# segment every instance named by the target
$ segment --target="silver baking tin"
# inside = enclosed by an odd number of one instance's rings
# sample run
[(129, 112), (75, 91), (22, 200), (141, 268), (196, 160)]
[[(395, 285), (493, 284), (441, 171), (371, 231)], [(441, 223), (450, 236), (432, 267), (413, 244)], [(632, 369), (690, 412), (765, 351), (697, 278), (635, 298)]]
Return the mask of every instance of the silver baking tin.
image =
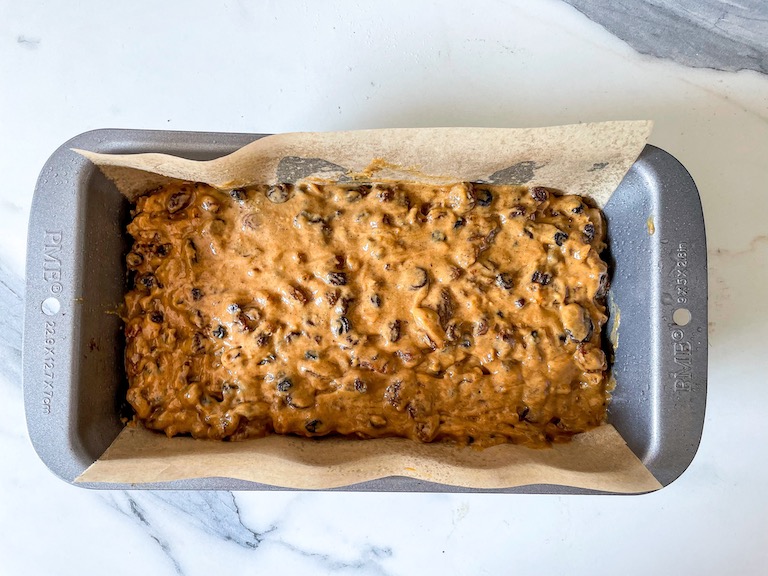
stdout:
[[(38, 454), (51, 471), (69, 484), (100, 456), (122, 429), (120, 413), (126, 382), (123, 367), (122, 324), (115, 311), (125, 291), (124, 257), (131, 245), (124, 230), (129, 218), (129, 203), (93, 164), (69, 149), (78, 148), (107, 153), (161, 152), (203, 161), (224, 155), (264, 135), (103, 129), (84, 133), (63, 144), (44, 165), (36, 187), (29, 222), (23, 360), (24, 401), (29, 435)], [(605, 334), (610, 334), (613, 322), (620, 316), (619, 341), (612, 367), (616, 382), (608, 418), (642, 461), (664, 487), (680, 476), (691, 463), (700, 442), (705, 412), (707, 373), (707, 263), (704, 221), (697, 188), (685, 168), (669, 153), (648, 144), (605, 208), (608, 227), (612, 281), (609, 297), (612, 314)], [(563, 486), (536, 485), (494, 490), (477, 490), (399, 477), (389, 477), (339, 488), (352, 491), (473, 492), (582, 494), (597, 492)], [(77, 483), (82, 487), (108, 489), (286, 490), (280, 487), (220, 477), (147, 484)], [(678, 326), (672, 316), (680, 307), (690, 311), (690, 323)], [(650, 234), (649, 217), (656, 231)]]

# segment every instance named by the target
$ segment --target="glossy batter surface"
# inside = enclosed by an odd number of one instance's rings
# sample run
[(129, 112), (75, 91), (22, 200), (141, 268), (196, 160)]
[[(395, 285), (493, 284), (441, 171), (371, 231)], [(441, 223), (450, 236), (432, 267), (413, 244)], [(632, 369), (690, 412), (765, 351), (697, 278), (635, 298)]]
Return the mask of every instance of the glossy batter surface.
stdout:
[(136, 242), (126, 259), (135, 284), (125, 297), (127, 396), (136, 416), (147, 428), (202, 438), (239, 439), (276, 432), (312, 436), (339, 434), (365, 437), (401, 436), (424, 442), (446, 440), (483, 446), (506, 442), (543, 446), (597, 426), (604, 420), (607, 400), (605, 356), (600, 346), (600, 329), (605, 321), (606, 266), (599, 254), (604, 247), (604, 219), (578, 196), (557, 196), (545, 188), (467, 184), (432, 186), (402, 183), (277, 185), (222, 191), (201, 184), (181, 183), (152, 191), (138, 200), (128, 230)]

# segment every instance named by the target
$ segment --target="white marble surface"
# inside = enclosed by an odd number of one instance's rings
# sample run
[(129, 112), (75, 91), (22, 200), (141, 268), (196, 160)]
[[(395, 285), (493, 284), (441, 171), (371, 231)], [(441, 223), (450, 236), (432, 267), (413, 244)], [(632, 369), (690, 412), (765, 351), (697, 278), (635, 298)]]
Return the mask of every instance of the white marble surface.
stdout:
[[(360, 574), (766, 574), (768, 570), (768, 507), (765, 409), (768, 402), (765, 295), (768, 278), (768, 77), (754, 71), (726, 72), (694, 68), (640, 54), (567, 4), (556, 1), (394, 3), (329, 2), (322, 9), (291, 2), (181, 2), (0, 2), (0, 262), (0, 570), (0, 574), (207, 574), (211, 573)], [(690, 169), (702, 195), (710, 250), (711, 313), (708, 412), (700, 453), (681, 479), (660, 492), (640, 497), (588, 497), (397, 494), (92, 492), (72, 487), (52, 476), (34, 454), (25, 431), (20, 378), (20, 314), (26, 222), (37, 173), (50, 153), (67, 138), (91, 128), (114, 127), (260, 132), (444, 125), (525, 126), (624, 118), (653, 118), (657, 123), (651, 142), (675, 154)], [(766, 36), (757, 35), (751, 50), (766, 58)], [(680, 49), (693, 43), (681, 34)]]

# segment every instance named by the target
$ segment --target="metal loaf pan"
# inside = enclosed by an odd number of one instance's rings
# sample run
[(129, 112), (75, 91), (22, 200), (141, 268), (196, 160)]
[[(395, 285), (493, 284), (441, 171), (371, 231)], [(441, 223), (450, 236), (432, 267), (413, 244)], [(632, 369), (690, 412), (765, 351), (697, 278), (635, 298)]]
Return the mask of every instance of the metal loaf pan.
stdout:
[[(58, 476), (70, 483), (103, 453), (122, 428), (118, 410), (124, 390), (122, 325), (114, 310), (122, 300), (125, 280), (124, 257), (130, 245), (125, 230), (130, 206), (99, 170), (69, 148), (115, 153), (161, 152), (205, 161), (226, 154), (264, 135), (130, 130), (98, 130), (79, 135), (60, 147), (44, 166), (34, 194), (28, 234), (27, 277), (23, 355), (24, 400), (30, 438), (41, 459)], [(610, 246), (608, 258), (613, 270), (609, 301), (612, 315), (605, 332), (609, 334), (620, 316), (619, 339), (612, 367), (616, 385), (608, 416), (637, 456), (664, 486), (675, 480), (691, 463), (700, 442), (704, 418), (707, 374), (707, 269), (704, 221), (697, 189), (684, 167), (668, 153), (649, 144), (636, 161), (605, 208)], [(278, 487), (226, 478), (209, 478), (153, 484), (77, 484), (91, 488), (270, 490)], [(390, 477), (342, 488), (360, 491), (473, 491), (467, 489), (399, 477)], [(560, 486), (532, 485), (491, 492), (526, 493), (587, 493), (591, 491)]]

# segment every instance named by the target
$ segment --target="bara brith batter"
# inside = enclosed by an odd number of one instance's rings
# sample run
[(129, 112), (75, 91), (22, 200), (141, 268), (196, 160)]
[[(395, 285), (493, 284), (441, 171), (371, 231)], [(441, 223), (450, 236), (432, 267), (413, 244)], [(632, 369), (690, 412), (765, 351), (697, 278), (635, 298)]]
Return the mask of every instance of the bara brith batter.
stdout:
[(202, 184), (178, 183), (153, 190), (137, 200), (128, 230), (135, 242), (127, 260), (133, 286), (125, 297), (126, 368), (129, 382), (128, 399), (139, 423), (169, 435), (188, 434), (197, 438), (244, 439), (274, 433), (316, 436), (339, 434), (368, 438), (400, 436), (423, 442), (446, 440), (483, 447), (510, 441), (537, 447), (564, 440), (604, 422), (608, 397), (605, 359), (599, 334), (606, 319), (604, 301), (608, 283), (607, 268), (599, 253), (605, 248), (603, 215), (579, 196), (556, 194), (546, 188), (459, 183), (443, 186), (403, 183), (348, 183), (259, 186), (223, 191)]

